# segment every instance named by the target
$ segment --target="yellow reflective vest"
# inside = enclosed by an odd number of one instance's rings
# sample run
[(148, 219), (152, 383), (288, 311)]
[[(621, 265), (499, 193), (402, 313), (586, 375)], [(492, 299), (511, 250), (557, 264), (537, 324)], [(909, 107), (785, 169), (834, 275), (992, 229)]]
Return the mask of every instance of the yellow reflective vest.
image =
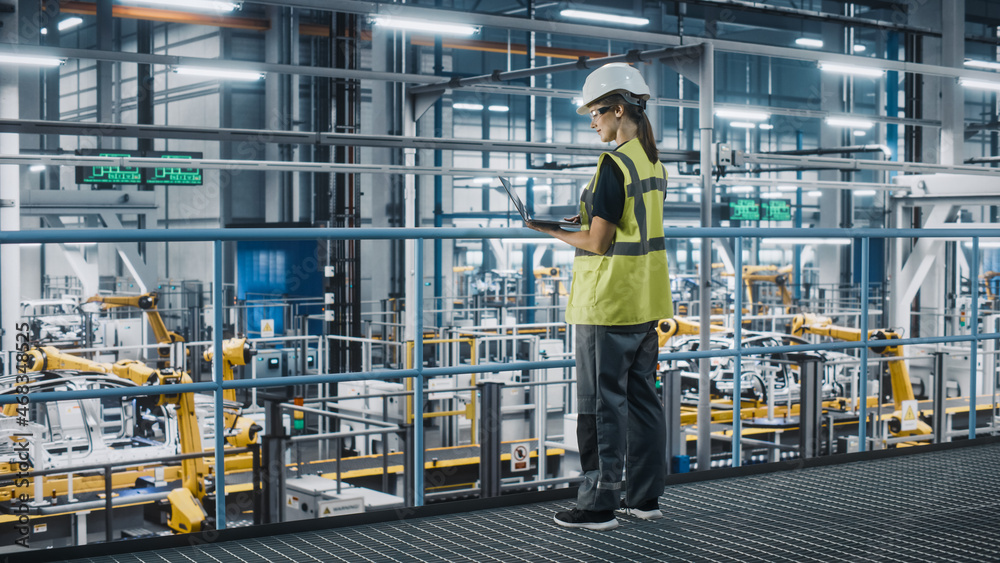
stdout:
[[(574, 257), (572, 285), (566, 312), (566, 323), (574, 324), (614, 326), (631, 325), (673, 317), (673, 311), (663, 225), (663, 211), (667, 181), (665, 169), (659, 161), (650, 163), (639, 140), (633, 138), (614, 151), (601, 154), (597, 170), (609, 157), (623, 173), (625, 196), (624, 210), (610, 247), (603, 256), (579, 249)], [(594, 191), (597, 185), (599, 171), (582, 193), (580, 207), (581, 229), (589, 230), (593, 209)]]

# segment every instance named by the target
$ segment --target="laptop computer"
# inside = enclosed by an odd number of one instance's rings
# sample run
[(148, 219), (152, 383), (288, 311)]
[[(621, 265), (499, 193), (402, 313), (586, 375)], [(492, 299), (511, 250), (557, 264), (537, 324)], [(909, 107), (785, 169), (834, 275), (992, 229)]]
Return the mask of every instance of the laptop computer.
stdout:
[(562, 227), (572, 227), (579, 228), (581, 224), (564, 220), (544, 219), (529, 216), (525, 206), (516, 193), (508, 180), (503, 177), (499, 177), (500, 181), (521, 217), (526, 222), (530, 221), (538, 224), (547, 225), (556, 225)]

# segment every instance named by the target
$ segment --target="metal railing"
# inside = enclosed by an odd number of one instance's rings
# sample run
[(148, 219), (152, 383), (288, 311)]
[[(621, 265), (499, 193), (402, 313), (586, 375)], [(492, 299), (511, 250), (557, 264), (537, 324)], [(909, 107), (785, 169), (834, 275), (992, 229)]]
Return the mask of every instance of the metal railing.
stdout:
[[(546, 236), (527, 229), (395, 228), (350, 229), (336, 228), (318, 229), (280, 228), (264, 230), (239, 228), (233, 229), (108, 230), (58, 229), (28, 231), (0, 231), (0, 244), (87, 242), (97, 243), (210, 241), (214, 243), (213, 303), (223, 303), (222, 243), (228, 241), (255, 240), (411, 240), (415, 257), (413, 278), (421, 282), (424, 278), (424, 242), (428, 240), (468, 238), (542, 238)], [(414, 283), (415, 319), (413, 369), (379, 370), (349, 373), (306, 375), (276, 379), (224, 381), (221, 355), (216, 355), (212, 382), (171, 385), (170, 393), (213, 392), (215, 401), (215, 428), (223, 428), (223, 391), (228, 389), (280, 387), (374, 379), (415, 378), (413, 452), (424, 452), (423, 425), (424, 379), (436, 376), (494, 372), (501, 366), (506, 371), (573, 367), (575, 361), (568, 359), (430, 368), (423, 366), (423, 283)], [(670, 228), (666, 233), (667, 238), (734, 239), (736, 251), (736, 287), (742, 287), (742, 251), (744, 239), (752, 237), (824, 238), (849, 236), (860, 243), (861, 265), (861, 303), (869, 303), (869, 243), (871, 238), (966, 238), (972, 241), (971, 279), (978, 279), (979, 238), (1000, 238), (1000, 229), (864, 229), (742, 228)], [(978, 343), (983, 340), (1000, 338), (1000, 334), (980, 334), (978, 330), (978, 284), (972, 284), (970, 334), (894, 340), (897, 345), (967, 343), (971, 346), (970, 376), (971, 388), (976, 389), (976, 360)], [(161, 388), (145, 387), (48, 392), (31, 395), (28, 400), (36, 402), (102, 397), (126, 397), (162, 394)], [(868, 365), (868, 310), (863, 306), (860, 318), (862, 340), (858, 342), (831, 342), (822, 344), (768, 347), (767, 353), (860, 349), (861, 365)], [(760, 355), (761, 349), (736, 346), (727, 350), (711, 350), (661, 355), (661, 359), (695, 359), (717, 357), (736, 357), (734, 381), (741, 381), (739, 372), (742, 355)], [(733, 464), (740, 465), (740, 401), (734, 401)], [(415, 506), (424, 505), (424, 472), (417, 470), (412, 477)], [(735, 342), (741, 342), (742, 312), (742, 291), (735, 291)], [(224, 434), (216, 432), (214, 452), (216, 467), (224, 467)], [(216, 524), (219, 529), (226, 528), (226, 506), (223, 498), (216, 506)], [(216, 327), (223, 326), (223, 307), (213, 307)], [(859, 448), (866, 448), (865, 424), (859, 424)], [(217, 474), (216, 490), (225, 490), (225, 471)], [(222, 350), (222, 333), (214, 330), (214, 349)], [(866, 420), (867, 400), (860, 401), (860, 420)], [(0, 396), (0, 405), (16, 402), (17, 396)], [(974, 391), (970, 396), (970, 412), (975, 412), (976, 397)], [(977, 433), (972, 422), (968, 435), (973, 439)]]

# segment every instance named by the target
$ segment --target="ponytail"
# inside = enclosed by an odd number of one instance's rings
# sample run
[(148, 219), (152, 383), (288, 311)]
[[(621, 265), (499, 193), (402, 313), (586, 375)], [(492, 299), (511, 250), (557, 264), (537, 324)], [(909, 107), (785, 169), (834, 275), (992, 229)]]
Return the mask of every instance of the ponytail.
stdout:
[(652, 164), (659, 160), (659, 152), (657, 148), (652, 126), (643, 108), (637, 105), (627, 102), (625, 98), (619, 93), (614, 93), (596, 102), (602, 105), (620, 105), (623, 109), (625, 116), (637, 126), (639, 140), (647, 157)]

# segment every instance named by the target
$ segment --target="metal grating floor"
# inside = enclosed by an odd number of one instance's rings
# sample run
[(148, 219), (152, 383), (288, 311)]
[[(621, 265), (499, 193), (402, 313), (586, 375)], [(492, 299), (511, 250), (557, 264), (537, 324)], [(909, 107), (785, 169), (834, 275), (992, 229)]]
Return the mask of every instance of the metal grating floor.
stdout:
[(520, 561), (645, 561), (834, 562), (895, 561), (918, 562), (1000, 561), (1000, 443), (889, 458), (668, 486), (660, 500), (666, 518), (648, 522), (623, 516), (617, 529), (606, 532), (564, 529), (552, 523), (553, 512), (572, 506), (572, 500), (558, 501), (309, 532), (77, 560), (81, 562), (289, 562)]

